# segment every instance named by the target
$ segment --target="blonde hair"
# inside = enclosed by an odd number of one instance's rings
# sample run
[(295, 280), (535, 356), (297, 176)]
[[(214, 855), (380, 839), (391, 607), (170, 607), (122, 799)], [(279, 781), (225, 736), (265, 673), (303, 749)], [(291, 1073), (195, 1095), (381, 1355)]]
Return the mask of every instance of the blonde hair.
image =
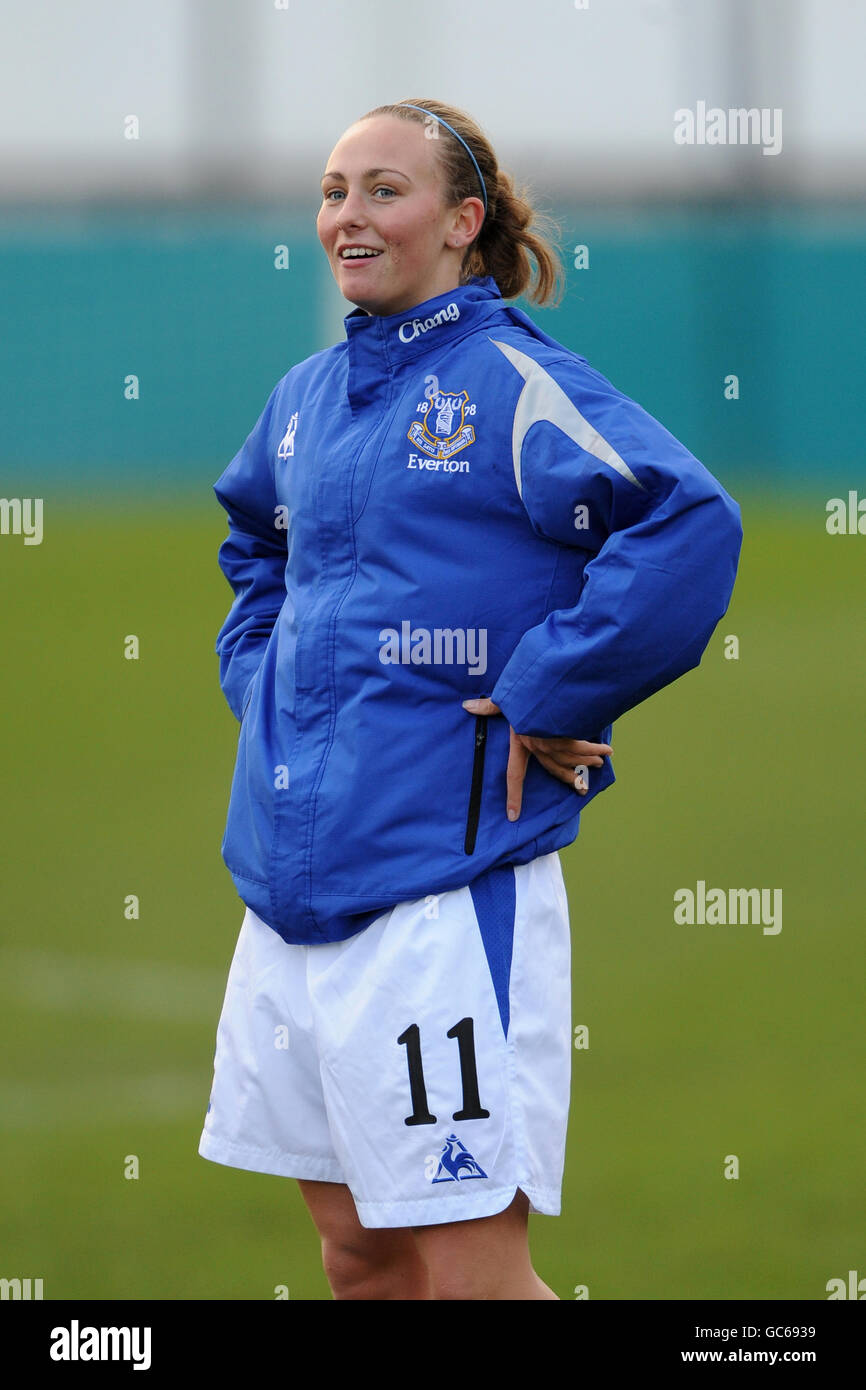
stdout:
[[(532, 204), (525, 184), (516, 190), (511, 175), (499, 168), (494, 149), (476, 122), (462, 110), (435, 100), (406, 98), (450, 124), (471, 149), (481, 172), (487, 198), (487, 211), (478, 235), (467, 249), (462, 263), (461, 283), (467, 283), (473, 275), (493, 277), (504, 300), (518, 297), (532, 285), (527, 297), (536, 304), (558, 304), (562, 298), (564, 275), (562, 263), (550, 238), (559, 235), (559, 226), (549, 214), (539, 212)], [(465, 148), (448, 129), (437, 121), (436, 154), (449, 203), (456, 205), (466, 198), (480, 195), (478, 175)], [(360, 121), (385, 114), (426, 126), (430, 119), (412, 107), (395, 103), (379, 106), (361, 116)], [(536, 262), (534, 272), (529, 256)]]

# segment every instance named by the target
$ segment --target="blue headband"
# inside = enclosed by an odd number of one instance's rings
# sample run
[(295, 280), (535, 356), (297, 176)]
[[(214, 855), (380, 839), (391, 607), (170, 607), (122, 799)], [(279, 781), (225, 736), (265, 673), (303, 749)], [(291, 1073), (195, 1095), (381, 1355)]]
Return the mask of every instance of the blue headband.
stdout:
[(487, 195), (483, 178), (476, 159), (467, 143), (459, 133), (438, 115), (412, 103), (403, 102), (399, 104), (424, 112), (427, 116), (432, 116), (448, 129), (460, 142), (468, 153), (477, 173), (482, 195), (486, 216), (488, 205)]

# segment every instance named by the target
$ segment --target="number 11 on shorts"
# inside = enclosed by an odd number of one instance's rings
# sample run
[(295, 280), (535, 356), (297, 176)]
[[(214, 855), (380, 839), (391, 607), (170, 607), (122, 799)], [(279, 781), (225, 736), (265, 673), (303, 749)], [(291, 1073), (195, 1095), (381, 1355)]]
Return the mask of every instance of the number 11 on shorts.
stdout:
[[(481, 1107), (479, 1094), (474, 1041), (474, 1025), (472, 1017), (465, 1017), (445, 1033), (448, 1039), (457, 1038), (463, 1097), (463, 1107), (451, 1115), (454, 1120), (489, 1118), (490, 1112)], [(435, 1124), (438, 1118), (429, 1112), (422, 1064), (419, 1025), (412, 1023), (397, 1039), (398, 1045), (406, 1045), (412, 1114), (404, 1119), (405, 1125)]]

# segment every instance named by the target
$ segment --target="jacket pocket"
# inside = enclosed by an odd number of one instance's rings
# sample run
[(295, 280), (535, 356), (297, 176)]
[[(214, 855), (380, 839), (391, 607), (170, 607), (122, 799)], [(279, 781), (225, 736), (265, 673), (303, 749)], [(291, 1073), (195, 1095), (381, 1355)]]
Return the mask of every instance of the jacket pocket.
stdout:
[(473, 763), (469, 802), (467, 814), (464, 844), (464, 852), (468, 855), (474, 853), (481, 804), (484, 764), (486, 744), (488, 716), (476, 715)]

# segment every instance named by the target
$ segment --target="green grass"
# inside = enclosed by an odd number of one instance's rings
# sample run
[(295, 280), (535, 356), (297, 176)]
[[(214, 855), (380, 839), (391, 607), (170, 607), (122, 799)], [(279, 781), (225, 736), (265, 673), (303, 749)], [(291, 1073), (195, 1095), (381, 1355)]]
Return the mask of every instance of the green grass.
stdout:
[[(590, 1048), (576, 1052), (562, 1217), (531, 1218), (535, 1267), (565, 1300), (583, 1283), (593, 1299), (824, 1299), (827, 1279), (866, 1267), (863, 1186), (863, 922), (862, 781), (866, 679), (862, 616), (865, 540), (825, 535), (823, 501), (802, 509), (743, 503), (746, 540), (735, 598), (698, 669), (623, 718), (613, 732), (617, 784), (586, 809), (578, 842), (563, 853), (572, 916), (574, 1022), (589, 1025)], [(213, 642), (231, 596), (215, 562), (225, 525), (219, 507), (117, 505), (110, 510), (47, 499), (43, 545), (0, 537), (4, 582), (3, 863), (0, 1276), (43, 1277), (46, 1298), (268, 1299), (284, 1283), (293, 1299), (328, 1299), (316, 1234), (293, 1181), (221, 1167), (196, 1152), (210, 1085), (215, 1028), (242, 910), (218, 854), (238, 729), (219, 692)], [(702, 878), (710, 886), (783, 888), (783, 930), (772, 937), (756, 926), (676, 925), (672, 894)], [(723, 659), (723, 637), (739, 636), (739, 661)], [(141, 659), (123, 660), (123, 639), (137, 634)], [(140, 895), (139, 920), (124, 918), (124, 897)], [(722, 1176), (727, 1154), (739, 1157), (739, 1179)], [(124, 1179), (126, 1155), (138, 1156), (139, 1180)]]

